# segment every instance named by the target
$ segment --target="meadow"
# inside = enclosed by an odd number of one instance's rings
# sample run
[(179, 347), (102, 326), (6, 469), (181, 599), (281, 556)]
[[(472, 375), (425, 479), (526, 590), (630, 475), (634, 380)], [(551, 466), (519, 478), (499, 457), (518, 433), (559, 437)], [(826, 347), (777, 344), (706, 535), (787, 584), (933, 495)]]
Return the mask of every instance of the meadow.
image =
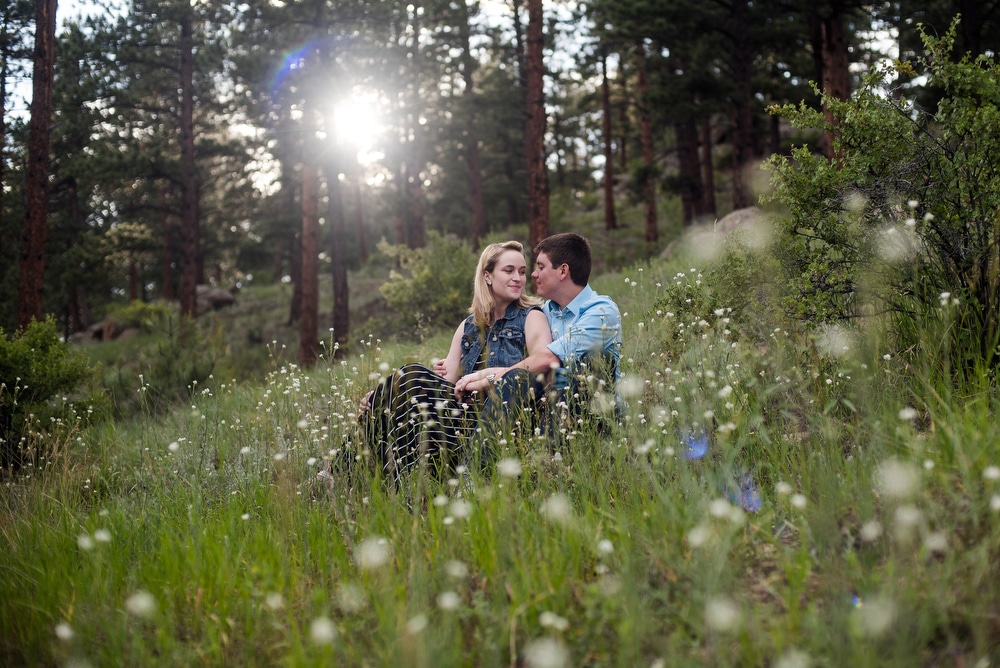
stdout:
[[(168, 410), (141, 410), (131, 419), (88, 424), (70, 414), (49, 430), (52, 454), (0, 487), (0, 664), (9, 665), (663, 666), (989, 666), (1000, 657), (1000, 587), (995, 566), (1000, 548), (1000, 403), (987, 378), (966, 377), (959, 383), (935, 369), (941, 330), (960, 306), (944, 297), (936, 320), (927, 321), (920, 350), (894, 350), (880, 319), (809, 331), (763, 301), (758, 308), (732, 310), (726, 301), (746, 298), (709, 283), (699, 258), (681, 253), (594, 276), (594, 288), (616, 298), (624, 315), (624, 419), (605, 434), (585, 422), (564, 425), (561, 449), (530, 428), (504, 435), (496, 469), (440, 479), (418, 470), (397, 490), (374, 474), (362, 451), (345, 466), (344, 444), (355, 442), (357, 400), (377, 379), (408, 360), (429, 360), (446, 349), (450, 331), (436, 332), (418, 345), (360, 336), (343, 358), (327, 353), (315, 368), (300, 369), (288, 347), (264, 343), (267, 373), (262, 382), (213, 376)], [(140, 406), (153, 388), (136, 376), (132, 389)], [(317, 477), (334, 462), (332, 481)]]

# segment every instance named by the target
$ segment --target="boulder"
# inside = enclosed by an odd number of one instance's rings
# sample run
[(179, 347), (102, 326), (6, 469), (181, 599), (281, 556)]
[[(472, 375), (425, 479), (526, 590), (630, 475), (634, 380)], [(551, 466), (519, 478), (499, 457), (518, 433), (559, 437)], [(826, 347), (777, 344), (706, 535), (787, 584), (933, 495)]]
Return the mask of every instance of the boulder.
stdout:
[(734, 210), (716, 222), (714, 226), (715, 231), (721, 233), (726, 234), (735, 229), (751, 226), (757, 223), (763, 217), (764, 212), (756, 206), (751, 206), (745, 208)]
[(201, 315), (210, 311), (221, 309), (234, 303), (236, 298), (231, 292), (208, 285), (198, 285), (196, 288), (196, 314)]

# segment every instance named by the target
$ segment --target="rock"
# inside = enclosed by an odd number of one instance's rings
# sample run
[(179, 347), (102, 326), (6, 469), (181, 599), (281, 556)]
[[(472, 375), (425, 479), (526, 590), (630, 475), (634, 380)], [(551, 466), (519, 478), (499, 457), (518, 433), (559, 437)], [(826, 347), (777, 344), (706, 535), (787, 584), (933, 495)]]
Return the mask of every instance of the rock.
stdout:
[(208, 285), (198, 285), (196, 288), (196, 314), (201, 315), (213, 310), (218, 310), (234, 303), (236, 298), (231, 292)]
[(756, 206), (752, 206), (732, 211), (714, 224), (714, 231), (725, 234), (735, 229), (754, 225), (764, 216), (764, 212)]
[(717, 221), (693, 226), (686, 230), (683, 242), (676, 239), (669, 242), (659, 256), (664, 259), (671, 259), (677, 251), (681, 242), (685, 247), (707, 257), (714, 256), (723, 245), (726, 237), (731, 232), (738, 229), (751, 230), (749, 240), (754, 247), (761, 247), (765, 244), (768, 235), (766, 226), (761, 224), (767, 220), (765, 212), (754, 206), (733, 211)]

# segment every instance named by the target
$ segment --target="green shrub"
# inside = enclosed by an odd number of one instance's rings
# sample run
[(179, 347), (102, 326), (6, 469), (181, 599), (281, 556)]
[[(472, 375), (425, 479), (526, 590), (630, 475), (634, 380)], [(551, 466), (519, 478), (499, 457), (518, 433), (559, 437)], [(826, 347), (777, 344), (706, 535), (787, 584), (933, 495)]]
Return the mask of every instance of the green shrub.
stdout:
[(172, 305), (165, 302), (145, 302), (138, 300), (134, 300), (125, 305), (113, 307), (108, 314), (108, 319), (113, 327), (118, 330), (129, 328), (136, 328), (146, 332), (162, 329), (165, 323), (169, 321), (172, 316), (176, 316), (177, 312), (176, 305)]
[(428, 235), (428, 243), (424, 248), (413, 249), (400, 245), (391, 245), (384, 241), (379, 241), (378, 248), (381, 253), (397, 259), (401, 271), (392, 271), (389, 279), (379, 290), (395, 313), (385, 325), (393, 332), (415, 332), (421, 339), (426, 331), (442, 327), (452, 329), (467, 313), (473, 289), (472, 276), (478, 259), (467, 243), (452, 236), (443, 236), (432, 231)]
[(59, 394), (72, 392), (94, 372), (85, 356), (72, 350), (59, 338), (55, 321), (50, 317), (40, 322), (34, 322), (25, 330), (8, 338), (0, 328), (0, 464), (3, 468), (18, 467), (23, 463), (26, 432), (52, 414), (53, 409), (48, 402)]
[(918, 344), (921, 321), (937, 312), (944, 293), (961, 305), (961, 315), (948, 330), (951, 340), (945, 365), (953, 370), (996, 369), (1000, 359), (1000, 213), (1000, 68), (986, 56), (953, 62), (950, 57), (955, 25), (943, 39), (923, 37), (928, 55), (916, 63), (943, 97), (935, 110), (922, 109), (912, 101), (913, 90), (889, 89), (892, 77), (910, 78), (918, 71), (909, 63), (896, 63), (865, 76), (863, 87), (848, 101), (825, 99), (834, 121), (830, 123), (819, 110), (789, 106), (776, 110), (797, 126), (817, 128), (834, 135), (837, 159), (829, 160), (800, 147), (790, 157), (776, 156), (770, 161), (776, 187), (773, 197), (787, 207), (788, 215), (779, 220), (777, 250), (785, 279), (784, 304), (787, 313), (818, 324), (888, 310), (896, 324), (897, 345), (902, 351)]
[(156, 413), (202, 389), (219, 367), (226, 355), (226, 341), (220, 326), (207, 333), (201, 330), (197, 321), (187, 318), (176, 318), (169, 314), (152, 325), (153, 336), (128, 350), (126, 355), (105, 367), (103, 384), (109, 395), (119, 416), (124, 417), (140, 412)]

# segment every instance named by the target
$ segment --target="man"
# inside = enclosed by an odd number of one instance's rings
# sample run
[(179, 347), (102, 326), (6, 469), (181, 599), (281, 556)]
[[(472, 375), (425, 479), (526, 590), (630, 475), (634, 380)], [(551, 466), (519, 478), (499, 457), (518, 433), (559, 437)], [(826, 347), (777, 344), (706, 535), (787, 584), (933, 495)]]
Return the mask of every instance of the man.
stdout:
[(492, 381), (497, 384), (484, 406), (480, 423), (484, 435), (497, 435), (509, 421), (508, 417), (519, 404), (537, 407), (544, 395), (550, 421), (559, 412), (575, 416), (585, 413), (595, 391), (614, 397), (617, 409), (617, 382), (620, 376), (621, 318), (618, 307), (611, 298), (597, 293), (588, 285), (592, 262), (589, 242), (580, 234), (564, 233), (545, 238), (535, 247), (536, 265), (532, 275), (538, 296), (547, 300), (543, 307), (552, 333), (553, 343), (512, 366), (503, 368), (482, 378), (461, 379), (457, 387), (458, 392), (486, 390)]

